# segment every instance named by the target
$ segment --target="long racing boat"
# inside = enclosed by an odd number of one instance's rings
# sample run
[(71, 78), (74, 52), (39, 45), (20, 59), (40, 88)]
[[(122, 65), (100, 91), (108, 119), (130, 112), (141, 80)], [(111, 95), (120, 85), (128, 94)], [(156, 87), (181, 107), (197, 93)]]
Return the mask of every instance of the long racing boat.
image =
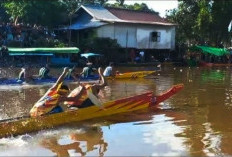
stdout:
[[(35, 78), (29, 82), (24, 82), (23, 80), (15, 79), (0, 79), (0, 85), (15, 85), (13, 86), (28, 84), (36, 85), (50, 83), (55, 83), (57, 80), (57, 78), (53, 77), (51, 78), (46, 78), (42, 79), (38, 78)], [(95, 81), (99, 79), (99, 76), (97, 75), (92, 75), (94, 76), (90, 76), (85, 78), (81, 77), (80, 80), (81, 81), (85, 82), (88, 81)], [(65, 81), (70, 82), (74, 82), (74, 80), (72, 79), (65, 79)]]
[[(145, 76), (151, 75), (155, 73), (155, 71), (137, 71), (135, 72), (130, 72), (122, 73), (118, 74), (113, 77), (105, 77), (108, 79), (133, 79), (147, 77)], [(25, 83), (24, 81), (17, 79), (0, 79), (0, 86), (3, 85), (14, 85), (12, 86), (24, 85)], [(58, 79), (53, 77), (51, 78), (42, 79), (36, 78), (26, 84), (28, 84), (37, 85), (49, 83), (54, 83)], [(99, 75), (94, 75), (86, 77), (82, 77), (81, 76), (80, 81), (86, 82), (87, 81), (95, 81), (99, 79)], [(74, 80), (72, 79), (65, 79), (65, 81), (70, 82), (74, 82)]]
[(102, 107), (97, 106), (93, 106), (76, 110), (67, 110), (61, 113), (46, 115), (39, 117), (31, 117), (27, 116), (15, 118), (0, 120), (0, 137), (4, 137), (18, 135), (32, 132), (50, 128), (73, 122), (76, 122), (95, 118), (100, 117), (112, 115), (125, 112), (129, 112), (141, 109), (152, 107), (156, 107), (159, 103), (164, 101), (173, 95), (179, 92), (184, 86), (183, 84), (174, 85), (174, 86), (165, 92), (157, 96), (154, 96), (153, 92), (149, 91), (145, 93), (137, 95), (116, 100), (103, 103)]
[(134, 71), (136, 72), (132, 72), (120, 73), (112, 77), (106, 77), (109, 79), (130, 79), (143, 78), (147, 76), (151, 75), (155, 73), (155, 71)]

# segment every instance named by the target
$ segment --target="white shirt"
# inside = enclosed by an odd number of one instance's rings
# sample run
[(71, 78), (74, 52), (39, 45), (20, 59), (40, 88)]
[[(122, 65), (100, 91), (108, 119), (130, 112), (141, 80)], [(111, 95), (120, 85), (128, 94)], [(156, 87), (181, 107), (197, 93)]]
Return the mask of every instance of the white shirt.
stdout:
[(142, 51), (139, 53), (143, 58), (144, 54), (144, 51)]
[(112, 75), (112, 68), (113, 67), (110, 66), (106, 67), (106, 68), (103, 73), (103, 76), (107, 76), (105, 77)]

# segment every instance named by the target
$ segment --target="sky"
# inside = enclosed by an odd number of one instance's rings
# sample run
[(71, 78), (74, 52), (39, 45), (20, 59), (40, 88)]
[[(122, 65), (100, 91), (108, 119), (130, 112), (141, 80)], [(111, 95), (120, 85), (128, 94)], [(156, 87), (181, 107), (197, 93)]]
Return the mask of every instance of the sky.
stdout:
[[(177, 8), (178, 4), (178, 1), (176, 0), (125, 0), (124, 4), (130, 4), (139, 3), (139, 4), (143, 3), (147, 4), (148, 7), (153, 9), (155, 11), (159, 12), (161, 17), (165, 17), (166, 12), (164, 11), (171, 9)], [(111, 4), (112, 3), (116, 2), (114, 0), (110, 0)]]

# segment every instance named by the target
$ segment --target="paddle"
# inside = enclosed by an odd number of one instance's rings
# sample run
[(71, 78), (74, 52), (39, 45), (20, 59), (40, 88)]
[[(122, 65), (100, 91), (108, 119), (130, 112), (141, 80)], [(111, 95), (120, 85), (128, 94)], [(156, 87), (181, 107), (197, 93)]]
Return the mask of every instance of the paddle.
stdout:
[(98, 98), (91, 92), (87, 90), (87, 94), (89, 99), (91, 100), (93, 104), (99, 107), (103, 105), (102, 104)]
[(0, 124), (1, 122), (10, 121), (17, 120), (25, 118), (30, 118), (32, 116), (26, 115), (25, 116), (17, 117), (4, 119), (0, 120)]

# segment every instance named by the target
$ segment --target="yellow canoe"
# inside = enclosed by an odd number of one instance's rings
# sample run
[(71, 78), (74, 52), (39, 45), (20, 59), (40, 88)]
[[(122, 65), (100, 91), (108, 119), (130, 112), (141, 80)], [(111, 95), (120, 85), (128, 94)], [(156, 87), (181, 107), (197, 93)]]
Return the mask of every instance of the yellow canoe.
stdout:
[(130, 72), (122, 73), (118, 74), (113, 77), (109, 76), (111, 77), (107, 77), (107, 78), (112, 79), (130, 79), (141, 78), (145, 77), (149, 75), (151, 75), (155, 73), (155, 71), (136, 71), (134, 72)]
[(167, 91), (158, 96), (154, 96), (152, 91), (141, 94), (121, 99), (104, 103), (101, 107), (93, 106), (81, 109), (75, 110), (68, 110), (64, 112), (60, 113), (42, 116), (41, 117), (31, 118), (32, 117), (24, 118), (22, 117), (4, 120), (0, 120), (0, 137), (5, 137), (13, 135), (18, 135), (28, 133), (58, 126), (69, 123), (74, 122), (100, 117), (107, 116), (119, 113), (129, 112), (154, 106), (167, 99), (178, 92), (183, 88), (183, 84), (178, 84), (180, 85), (175, 85)]

